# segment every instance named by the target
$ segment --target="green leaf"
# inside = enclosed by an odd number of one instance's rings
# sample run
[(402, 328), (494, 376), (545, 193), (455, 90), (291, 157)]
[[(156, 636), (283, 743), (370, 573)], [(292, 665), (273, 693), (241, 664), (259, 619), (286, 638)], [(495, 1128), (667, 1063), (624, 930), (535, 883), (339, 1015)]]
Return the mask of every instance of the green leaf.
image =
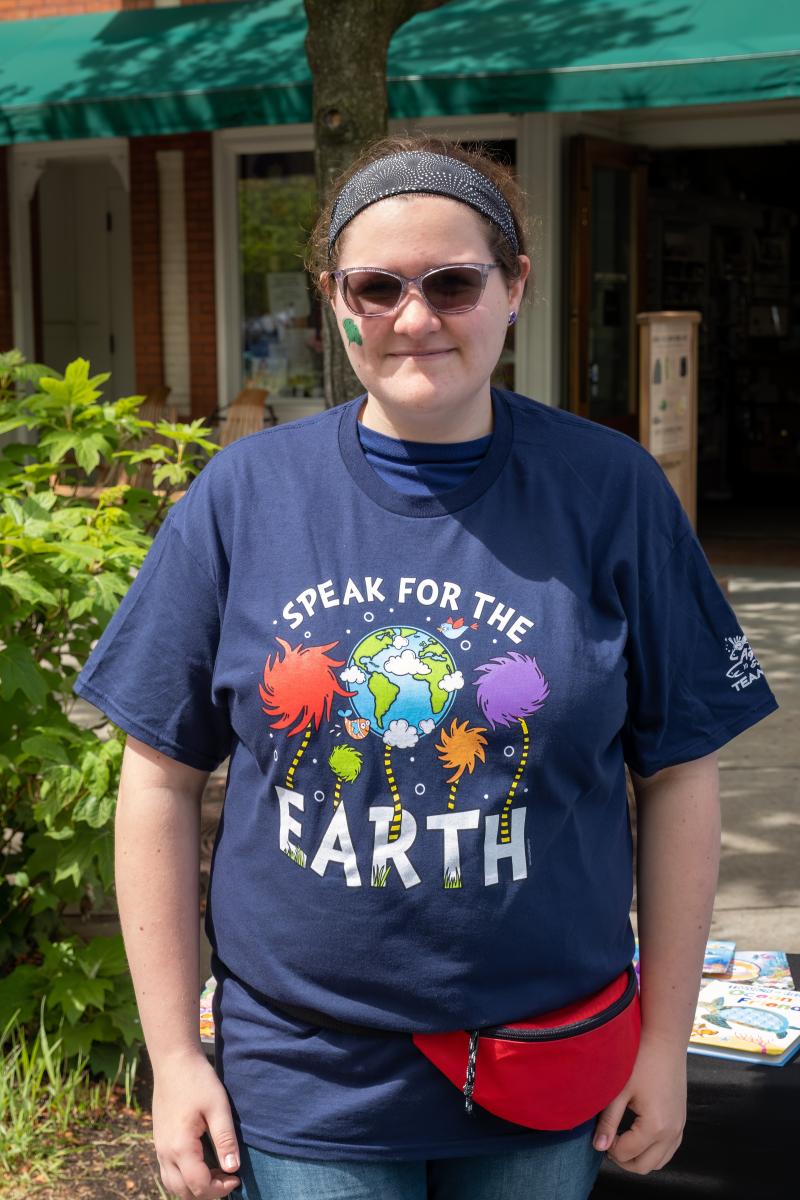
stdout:
[(48, 1001), (53, 1006), (60, 1007), (69, 1021), (75, 1025), (89, 1005), (102, 1009), (106, 995), (113, 987), (110, 980), (100, 978), (90, 979), (79, 969), (65, 972), (53, 980), (48, 990)]
[(29, 419), (23, 415), (0, 420), (0, 435), (4, 434), (18, 428), (29, 425)]
[(107, 937), (96, 937), (78, 951), (78, 961), (88, 976), (93, 978), (99, 975), (106, 976), (114, 976), (127, 973), (128, 963), (121, 934)]
[(40, 439), (40, 446), (54, 463), (58, 463), (71, 451), (76, 450), (80, 440), (80, 434), (68, 429), (66, 430), (58, 430), (43, 435)]
[(100, 434), (84, 434), (75, 448), (76, 461), (88, 475), (99, 465), (101, 458), (110, 456), (112, 448), (107, 438)]
[(19, 691), (38, 708), (45, 703), (49, 688), (49, 682), (44, 672), (37, 667), (27, 646), (19, 640), (13, 640), (8, 643), (0, 656), (0, 694), (8, 701)]
[(0, 1032), (4, 1029), (13, 1016), (15, 1011), (19, 1012), (19, 1020), (23, 1023), (30, 1021), (36, 1014), (38, 997), (41, 991), (42, 979), (39, 969), (31, 965), (25, 964), (16, 967), (11, 974), (0, 980)]
[(21, 598), (34, 604), (42, 603), (48, 606), (57, 606), (58, 598), (52, 591), (37, 580), (26, 569), (2, 569), (0, 573), (0, 585)]
[(34, 806), (34, 814), (37, 820), (49, 827), (61, 811), (74, 801), (84, 787), (83, 779), (80, 770), (68, 763), (51, 766), (44, 769), (39, 798)]
[(115, 807), (115, 799), (113, 795), (108, 795), (100, 797), (91, 794), (82, 798), (75, 806), (73, 812), (74, 821), (81, 821), (93, 828), (101, 828), (107, 824), (113, 814)]
[(52, 737), (39, 733), (22, 740), (22, 750), (26, 755), (62, 765), (69, 766), (69, 758), (63, 744)]

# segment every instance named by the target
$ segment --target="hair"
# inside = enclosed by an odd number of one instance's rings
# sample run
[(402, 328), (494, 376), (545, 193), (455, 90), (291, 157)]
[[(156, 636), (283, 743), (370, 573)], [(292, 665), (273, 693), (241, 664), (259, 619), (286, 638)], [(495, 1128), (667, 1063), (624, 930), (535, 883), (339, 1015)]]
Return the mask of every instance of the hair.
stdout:
[(345, 184), (362, 169), (372, 163), (390, 155), (412, 151), (426, 151), (461, 160), (489, 178), (503, 195), (511, 211), (519, 245), (516, 253), (500, 228), (479, 213), (475, 214), (484, 225), (490, 251), (500, 266), (507, 281), (511, 282), (519, 277), (520, 269), (517, 254), (528, 255), (529, 226), (524, 195), (510, 168), (479, 145), (466, 145), (440, 137), (421, 133), (383, 138), (367, 146), (353, 163), (332, 181), (323, 199), (322, 206), (310, 236), (305, 264), (322, 296), (329, 299), (329, 293), (321, 284), (321, 275), (338, 267), (339, 249), (344, 229), (329, 252), (328, 236), (334, 204)]

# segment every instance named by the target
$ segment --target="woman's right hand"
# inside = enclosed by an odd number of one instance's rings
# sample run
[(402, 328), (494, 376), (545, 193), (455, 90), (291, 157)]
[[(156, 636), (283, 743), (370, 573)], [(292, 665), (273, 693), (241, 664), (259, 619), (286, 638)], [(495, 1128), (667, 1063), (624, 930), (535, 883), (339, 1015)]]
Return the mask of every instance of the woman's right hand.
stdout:
[[(153, 1133), (163, 1186), (180, 1200), (215, 1200), (229, 1195), (240, 1183), (240, 1178), (230, 1173), (239, 1169), (240, 1157), (227, 1093), (208, 1060), (200, 1051), (161, 1063), (155, 1073), (153, 1101)], [(207, 1132), (213, 1142), (219, 1162), (230, 1167), (230, 1172), (209, 1167), (204, 1160), (201, 1136)]]

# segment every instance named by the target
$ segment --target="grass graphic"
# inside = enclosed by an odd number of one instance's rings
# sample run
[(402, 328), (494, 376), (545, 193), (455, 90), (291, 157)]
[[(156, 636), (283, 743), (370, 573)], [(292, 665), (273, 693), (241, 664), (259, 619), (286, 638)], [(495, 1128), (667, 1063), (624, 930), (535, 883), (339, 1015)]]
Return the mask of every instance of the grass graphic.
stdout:
[(462, 888), (462, 879), (460, 871), (456, 869), (446, 869), (443, 880), (443, 887), (447, 889)]
[(391, 864), (386, 864), (380, 870), (377, 866), (373, 866), (372, 881), (372, 887), (386, 887), (387, 880), (391, 869)]
[(301, 867), (305, 867), (307, 863), (307, 857), (304, 851), (299, 848), (295, 848), (288, 846), (283, 847), (283, 852), (294, 862)]

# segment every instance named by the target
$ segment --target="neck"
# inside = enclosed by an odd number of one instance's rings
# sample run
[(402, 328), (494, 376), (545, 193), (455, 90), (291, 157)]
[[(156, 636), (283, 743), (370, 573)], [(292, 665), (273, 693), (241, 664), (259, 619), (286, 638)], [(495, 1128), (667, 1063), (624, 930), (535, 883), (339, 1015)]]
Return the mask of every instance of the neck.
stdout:
[(454, 414), (452, 410), (445, 413), (424, 409), (398, 412), (384, 405), (370, 393), (359, 411), (358, 420), (367, 428), (399, 440), (435, 443), (452, 443), (474, 440), (490, 434), (493, 428), (493, 419), (491, 395), (487, 385), (486, 394), (470, 405), (465, 405)]

